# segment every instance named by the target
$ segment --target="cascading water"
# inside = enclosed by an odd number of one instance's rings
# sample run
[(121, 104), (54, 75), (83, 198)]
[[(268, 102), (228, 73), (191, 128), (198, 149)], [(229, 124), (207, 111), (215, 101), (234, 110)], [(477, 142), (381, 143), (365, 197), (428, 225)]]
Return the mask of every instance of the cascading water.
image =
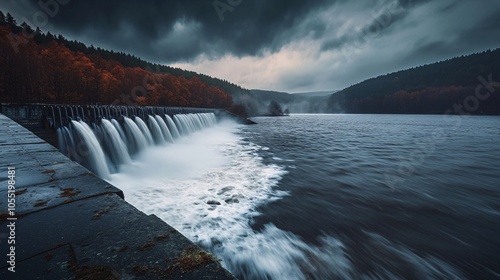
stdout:
[(87, 156), (88, 161), (88, 165), (87, 167), (102, 178), (107, 179), (111, 176), (106, 161), (104, 152), (95, 135), (92, 130), (87, 124), (83, 122), (71, 121), (72, 124), (83, 143), (82, 144), (86, 146), (86, 151), (84, 152)]
[(117, 165), (125, 163), (129, 163), (131, 160), (129, 155), (125, 144), (122, 138), (119, 133), (115, 127), (109, 120), (103, 119), (101, 123), (104, 136), (104, 141), (106, 148), (107, 153), (115, 165)]
[(173, 138), (176, 139), (180, 137), (180, 134), (178, 129), (176, 125), (172, 119), (169, 115), (165, 115), (166, 122), (170, 132), (171, 132)]
[(58, 140), (59, 146), (59, 150), (70, 157), (70, 159), (73, 152), (70, 147), (74, 147), (74, 141), (73, 136), (68, 127), (64, 126), (66, 127), (61, 127), (57, 129)]
[(120, 165), (131, 163), (134, 155), (145, 150), (150, 146), (171, 143), (180, 137), (179, 127), (188, 128), (184, 134), (188, 134), (197, 130), (215, 125), (216, 119), (214, 113), (200, 113), (196, 114), (182, 114), (174, 115), (174, 119), (178, 119), (176, 125), (170, 116), (165, 115), (165, 120), (158, 116), (147, 115), (147, 125), (140, 117), (135, 117), (134, 120), (124, 116), (122, 125), (115, 119), (110, 120), (102, 119), (100, 125), (94, 125), (92, 130), (85, 122), (71, 120), (71, 127), (61, 127), (57, 129), (58, 140), (60, 151), (72, 159), (80, 163), (104, 179), (109, 179), (112, 172), (119, 171)]
[(125, 144), (126, 146), (128, 144), (125, 133), (118, 121), (114, 119), (111, 120), (111, 121), (113, 125), (114, 125), (120, 136)]
[(174, 115), (173, 119), (175, 123), (176, 128), (177, 127), (180, 134), (180, 135), (184, 135), (189, 133), (189, 131), (187, 129), (187, 124), (183, 123), (183, 122), (180, 117), (181, 116), (175, 115)]
[(160, 144), (165, 143), (165, 139), (163, 134), (158, 123), (156, 119), (150, 115), (148, 117), (148, 122), (150, 130), (156, 145)]
[(139, 117), (135, 117), (135, 122), (139, 128), (146, 139), (148, 144), (151, 145), (155, 144), (151, 133), (144, 121), (140, 118)]
[(172, 123), (171, 125), (177, 127), (181, 134), (188, 134), (200, 129), (212, 126), (217, 122), (215, 115), (211, 114), (183, 114), (179, 115), (174, 115), (174, 121), (167, 117), (167, 122)]
[(169, 130), (166, 124), (160, 116), (156, 115), (155, 114), (155, 118), (160, 127), (162, 133), (165, 140), (165, 141), (172, 142), (174, 141), (172, 135)]
[(148, 145), (148, 143), (145, 136), (144, 136), (139, 128), (136, 123), (129, 118), (125, 117), (124, 118), (124, 123), (126, 131), (127, 138), (130, 144), (132, 145), (129, 145), (129, 152), (131, 153), (135, 153), (145, 149)]

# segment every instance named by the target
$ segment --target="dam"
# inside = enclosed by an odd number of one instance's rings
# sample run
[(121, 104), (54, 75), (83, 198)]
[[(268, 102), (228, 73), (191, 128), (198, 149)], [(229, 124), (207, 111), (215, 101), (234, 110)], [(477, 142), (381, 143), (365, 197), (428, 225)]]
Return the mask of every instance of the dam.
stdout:
[[(2, 229), (0, 237), (1, 265), (0, 278), (5, 279), (31, 279), (36, 276), (42, 279), (156, 279), (161, 278), (178, 279), (235, 279), (219, 263), (217, 259), (194, 244), (178, 231), (154, 215), (146, 215), (125, 201), (123, 191), (102, 179), (116, 171), (118, 166), (149, 146), (167, 145), (182, 136), (215, 124), (228, 113), (216, 109), (141, 107), (27, 105), (21, 106), (2, 106), (0, 117), (0, 165), (5, 176), (1, 176), (2, 192), (0, 225)], [(9, 170), (15, 170), (13, 178), (7, 177)], [(13, 202), (7, 200), (7, 196), (14, 198)]]

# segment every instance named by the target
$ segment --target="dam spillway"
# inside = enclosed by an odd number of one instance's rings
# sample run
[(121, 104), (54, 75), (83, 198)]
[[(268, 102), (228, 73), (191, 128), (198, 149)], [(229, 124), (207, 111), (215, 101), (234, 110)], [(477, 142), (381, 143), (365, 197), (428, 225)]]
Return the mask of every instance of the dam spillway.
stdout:
[[(68, 125), (57, 128), (57, 134), (60, 151), (73, 160), (81, 163), (102, 178), (109, 179), (109, 175), (115, 172), (120, 165), (130, 162), (131, 157), (151, 146), (160, 145), (167, 145), (176, 141), (179, 136), (191, 134), (196, 131), (213, 126), (218, 122), (213, 113), (191, 113), (187, 114), (175, 114), (172, 119), (169, 115), (147, 115), (142, 118), (137, 116), (130, 118), (124, 115), (121, 122), (116, 119), (101, 118), (100, 123), (93, 123), (89, 126), (84, 120), (71, 120)], [(173, 130), (176, 139), (171, 135)]]
[[(54, 279), (71, 279), (89, 275), (102, 279), (118, 279), (122, 278), (153, 279), (164, 277), (195, 279), (202, 277), (214, 277), (222, 279), (234, 279), (216, 262), (207, 262), (186, 271), (180, 271), (183, 256), (187, 253), (205, 255), (200, 249), (180, 233), (155, 216), (144, 214), (126, 202), (122, 191), (96, 176), (80, 165), (64, 156), (56, 149), (0, 113), (0, 144), (1, 148), (0, 167), (15, 167), (16, 173), (15, 193), (16, 197), (16, 230), (16, 277), (29, 280), (33, 275)], [(43, 116), (40, 120), (40, 106), (24, 110), (17, 111), (26, 125), (36, 127), (45, 126), (44, 131), (61, 129), (72, 132), (62, 137), (69, 137), (84, 133), (95, 134), (93, 127), (105, 134), (100, 143), (96, 135), (87, 145), (95, 148), (96, 142), (104, 152), (110, 149), (115, 157), (104, 163), (126, 162), (133, 153), (121, 145), (114, 145), (127, 136), (127, 129), (121, 127), (128, 116), (123, 116), (123, 120), (101, 118), (97, 123), (87, 122), (92, 118), (53, 119), (52, 123)], [(150, 118), (148, 114), (145, 123), (153, 141), (152, 145), (159, 145), (163, 138), (166, 144), (170, 141), (156, 114)], [(4, 229), (8, 223), (7, 199), (0, 200), (1, 213), (0, 224)], [(6, 254), (2, 254), (3, 263), (0, 278), (10, 279)], [(0, 248), (3, 253), (10, 250), (3, 234), (0, 238)], [(153, 117), (158, 125), (151, 129)], [(7, 197), (7, 188), (0, 191)], [(2, 183), (8, 182), (1, 176)], [(179, 137), (184, 133), (177, 131)], [(56, 126), (56, 121), (63, 125)], [(186, 131), (193, 128), (187, 126)]]
[(39, 104), (18, 105), (2, 104), (0, 112), (6, 115), (27, 128), (46, 141), (59, 148), (60, 152), (72, 160), (81, 164), (102, 178), (109, 179), (110, 174), (115, 173), (120, 165), (129, 162), (131, 157), (149, 147), (159, 145), (167, 145), (174, 142), (180, 137), (214, 125), (223, 118), (230, 118), (242, 123), (249, 123), (250, 121), (234, 115), (224, 110), (206, 108), (139, 106), (78, 105), (61, 105)]

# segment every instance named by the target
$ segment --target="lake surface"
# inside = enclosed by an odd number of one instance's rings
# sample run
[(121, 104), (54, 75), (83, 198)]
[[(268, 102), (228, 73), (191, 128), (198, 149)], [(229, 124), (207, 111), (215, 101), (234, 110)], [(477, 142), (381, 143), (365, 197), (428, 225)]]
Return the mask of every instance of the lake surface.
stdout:
[(118, 174), (113, 174), (110, 181), (124, 190), (126, 199), (141, 210), (157, 215), (194, 241), (217, 255), (228, 269), (242, 279), (494, 279), (500, 276), (500, 117), (460, 117), (397, 115), (294, 115), (280, 118), (265, 117), (255, 119), (258, 125), (242, 126), (227, 123), (192, 134), (171, 145), (150, 148), (137, 156), (132, 163), (121, 167)]

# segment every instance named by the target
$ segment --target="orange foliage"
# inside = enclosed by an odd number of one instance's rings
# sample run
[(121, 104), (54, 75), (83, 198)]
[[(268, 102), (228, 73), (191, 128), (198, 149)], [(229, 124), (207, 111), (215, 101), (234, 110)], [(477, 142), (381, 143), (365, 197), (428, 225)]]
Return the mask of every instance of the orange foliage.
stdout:
[[(96, 54), (85, 55), (84, 53), (72, 51), (54, 40), (48, 44), (37, 44), (32, 38), (25, 38), (22, 34), (14, 35), (8, 26), (0, 26), (0, 81), (0, 102), (79, 103), (96, 103), (134, 105), (183, 106), (221, 108), (229, 108), (233, 102), (231, 96), (219, 88), (205, 83), (196, 77), (189, 79), (168, 74), (150, 72), (140, 68), (131, 68), (122, 66), (119, 62), (102, 58)], [(17, 39), (22, 39), (22, 43), (18, 44), (15, 49), (12, 43), (12, 36)]]

